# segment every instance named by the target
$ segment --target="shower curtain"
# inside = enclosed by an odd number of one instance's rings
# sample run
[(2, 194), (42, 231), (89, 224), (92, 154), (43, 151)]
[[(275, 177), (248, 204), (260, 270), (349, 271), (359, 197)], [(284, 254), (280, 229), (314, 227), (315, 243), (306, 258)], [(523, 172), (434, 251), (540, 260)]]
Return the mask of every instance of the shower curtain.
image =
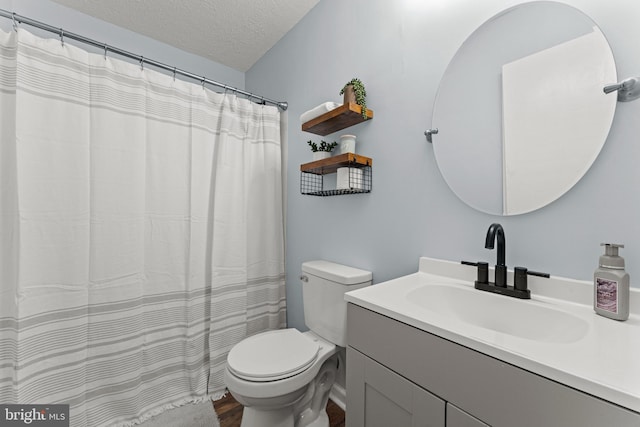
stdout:
[(132, 425), (171, 407), (219, 395), (224, 389), (222, 375), (228, 350), (242, 338), (262, 330), (285, 327), (284, 255), (280, 115), (276, 107), (259, 105), (229, 94), (220, 94), (140, 66), (82, 50), (55, 39), (42, 39), (21, 29), (0, 36), (0, 403), (43, 404), (70, 404), (72, 426)]

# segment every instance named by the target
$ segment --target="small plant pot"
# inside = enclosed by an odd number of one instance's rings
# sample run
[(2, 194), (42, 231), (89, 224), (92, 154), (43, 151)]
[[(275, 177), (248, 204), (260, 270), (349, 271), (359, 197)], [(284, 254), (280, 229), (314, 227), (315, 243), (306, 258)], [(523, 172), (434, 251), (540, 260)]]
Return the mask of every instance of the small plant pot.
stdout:
[(313, 152), (313, 161), (325, 159), (331, 157), (331, 153), (326, 151), (315, 151), (317, 152)]
[(349, 103), (356, 103), (356, 98), (354, 89), (353, 85), (347, 85), (344, 89), (344, 103), (345, 105)]
[(340, 138), (339, 147), (339, 151), (341, 154), (348, 153), (355, 153), (356, 139), (356, 135), (341, 135)]

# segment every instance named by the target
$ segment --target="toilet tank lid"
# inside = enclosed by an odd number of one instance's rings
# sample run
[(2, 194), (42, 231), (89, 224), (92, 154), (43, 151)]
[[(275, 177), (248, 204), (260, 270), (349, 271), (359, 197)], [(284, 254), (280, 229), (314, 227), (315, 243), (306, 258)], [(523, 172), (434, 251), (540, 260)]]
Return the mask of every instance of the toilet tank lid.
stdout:
[(372, 273), (367, 271), (339, 264), (323, 260), (315, 260), (302, 263), (302, 272), (345, 285), (353, 285), (363, 283), (372, 280)]

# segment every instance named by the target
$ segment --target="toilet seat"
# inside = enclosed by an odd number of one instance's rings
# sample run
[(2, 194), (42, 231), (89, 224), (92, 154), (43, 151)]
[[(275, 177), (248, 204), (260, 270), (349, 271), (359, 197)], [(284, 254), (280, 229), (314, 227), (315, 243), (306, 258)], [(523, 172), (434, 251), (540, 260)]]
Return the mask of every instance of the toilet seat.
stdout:
[(255, 382), (264, 382), (275, 381), (293, 376), (305, 371), (316, 361), (320, 347), (317, 343), (293, 328), (260, 333), (245, 339), (233, 347), (227, 358), (229, 371), (239, 378)]

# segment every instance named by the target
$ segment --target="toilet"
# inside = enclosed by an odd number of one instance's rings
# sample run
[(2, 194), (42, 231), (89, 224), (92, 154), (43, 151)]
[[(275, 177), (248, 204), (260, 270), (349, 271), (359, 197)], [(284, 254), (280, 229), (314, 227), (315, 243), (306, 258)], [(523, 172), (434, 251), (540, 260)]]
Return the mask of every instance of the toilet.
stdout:
[(346, 316), (347, 306), (343, 296), (347, 292), (371, 285), (373, 276), (370, 272), (322, 260), (303, 262), (301, 276), (305, 322), (310, 331), (302, 332), (292, 328), (263, 332), (247, 338), (235, 345), (229, 353), (224, 377), (227, 388), (238, 402), (245, 406), (241, 427), (329, 427), (329, 422), (325, 407), (338, 370), (338, 348), (346, 346)]

